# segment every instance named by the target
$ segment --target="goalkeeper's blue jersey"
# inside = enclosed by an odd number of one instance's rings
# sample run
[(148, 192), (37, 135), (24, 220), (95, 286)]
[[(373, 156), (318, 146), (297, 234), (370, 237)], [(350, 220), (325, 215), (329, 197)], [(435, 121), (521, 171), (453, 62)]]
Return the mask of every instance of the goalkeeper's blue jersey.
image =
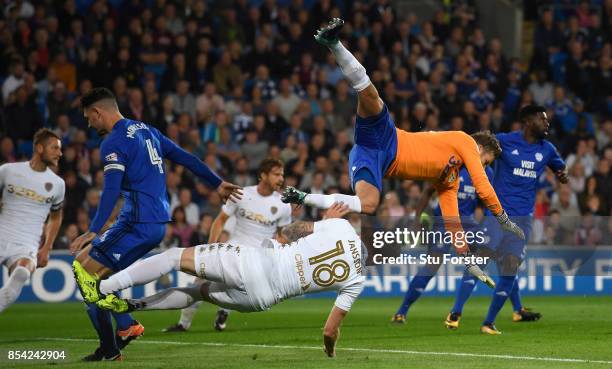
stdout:
[(503, 151), (493, 164), (494, 174), (493, 186), (503, 207), (509, 216), (532, 216), (534, 207), (538, 180), (547, 166), (556, 171), (564, 169), (565, 163), (552, 143), (546, 140), (540, 140), (532, 145), (525, 140), (522, 130), (516, 132), (496, 134)]
[(161, 223), (170, 221), (169, 206), (166, 184), (165, 170), (163, 160), (164, 154), (173, 143), (156, 129), (144, 123), (128, 119), (120, 119), (101, 144), (100, 153), (105, 172), (109, 170), (117, 170), (124, 171), (123, 180), (121, 186), (121, 195), (125, 200), (119, 216), (120, 221), (144, 223)]

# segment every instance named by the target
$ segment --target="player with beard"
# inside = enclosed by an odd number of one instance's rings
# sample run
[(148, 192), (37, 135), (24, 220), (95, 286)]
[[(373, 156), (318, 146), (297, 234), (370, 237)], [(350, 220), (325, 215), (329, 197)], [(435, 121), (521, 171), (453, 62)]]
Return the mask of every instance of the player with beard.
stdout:
[[(184, 150), (156, 129), (145, 123), (124, 118), (120, 112), (114, 94), (106, 88), (94, 88), (81, 98), (81, 107), (90, 127), (95, 129), (100, 136), (105, 136), (100, 148), (104, 174), (104, 185), (99, 206), (88, 230), (73, 241), (70, 246), (71, 252), (77, 255), (73, 265), (104, 278), (127, 267), (156, 247), (164, 237), (166, 226), (170, 219), (164, 160), (169, 160), (188, 169), (221, 195), (224, 201), (228, 199), (237, 200), (241, 195), (240, 187), (224, 181), (199, 159)], [(120, 346), (116, 340), (109, 312), (100, 310), (95, 304), (88, 304), (88, 314), (100, 339), (100, 346), (91, 354), (85, 357), (83, 361), (122, 360)], [(124, 201), (117, 220), (105, 233), (100, 234), (120, 195)], [(133, 321), (138, 329), (137, 335), (142, 335), (144, 328), (138, 322)]]
[(62, 222), (62, 208), (65, 191), (65, 182), (49, 168), (57, 166), (63, 150), (60, 137), (48, 129), (43, 128), (36, 132), (33, 139), (33, 154), (30, 161), (5, 164), (0, 166), (0, 190), (2, 194), (0, 206), (0, 265), (5, 265), (9, 270), (9, 277), (0, 290), (0, 314), (19, 297), (23, 286), (37, 267), (42, 268), (47, 265), (49, 254)]
[[(102, 308), (117, 312), (176, 309), (183, 308), (200, 299), (220, 306), (243, 312), (253, 312), (264, 311), (288, 298), (324, 291), (334, 291), (338, 294), (323, 329), (324, 352), (330, 357), (334, 357), (341, 324), (364, 287), (367, 252), (354, 228), (347, 220), (339, 219), (350, 212), (346, 205), (336, 203), (328, 209), (323, 220), (315, 222), (297, 221), (287, 226), (273, 239), (265, 239), (259, 246), (254, 241), (246, 247), (228, 243), (218, 243), (199, 245), (187, 248), (175, 248), (140, 261), (107, 279), (101, 280), (77, 267), (75, 271), (85, 300)], [(200, 287), (172, 288), (144, 298), (135, 300), (120, 299), (113, 292), (150, 282), (173, 270), (179, 270), (206, 280)]]
[[(236, 202), (229, 202), (225, 204), (212, 225), (208, 241), (209, 244), (218, 242), (225, 225), (230, 217), (235, 217), (235, 224), (230, 234), (230, 239), (226, 242), (246, 247), (253, 244), (260, 245), (264, 239), (271, 238), (285, 226), (291, 223), (291, 206), (281, 201), (280, 191), (284, 182), (284, 163), (278, 159), (266, 158), (260, 164), (258, 170), (258, 185), (243, 188), (243, 198)], [(190, 328), (195, 314), (202, 301), (198, 301), (187, 308), (181, 310), (181, 316), (178, 323), (163, 330), (165, 332), (183, 332)], [(214, 324), (216, 330), (221, 331), (226, 328), (226, 322), (230, 310), (219, 308)], [(193, 286), (197, 286), (205, 281), (198, 279)]]

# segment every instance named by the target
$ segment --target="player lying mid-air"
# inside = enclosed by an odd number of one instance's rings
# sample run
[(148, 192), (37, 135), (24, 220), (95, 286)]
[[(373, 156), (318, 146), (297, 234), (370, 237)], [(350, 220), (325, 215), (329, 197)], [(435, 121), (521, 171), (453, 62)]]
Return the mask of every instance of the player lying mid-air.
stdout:
[[(462, 166), (466, 166), (478, 195), (496, 217), (503, 229), (524, 238), (523, 231), (507, 217), (483, 169), (501, 154), (501, 149), (495, 136), (487, 132), (480, 132), (470, 136), (460, 131), (411, 133), (396, 128), (386, 106), (366, 73), (365, 69), (337, 38), (344, 22), (336, 18), (316, 33), (315, 39), (330, 49), (348, 82), (358, 93), (357, 115), (355, 129), (355, 143), (349, 155), (349, 174), (356, 196), (337, 194), (330, 195), (307, 194), (289, 186), (283, 193), (283, 201), (321, 208), (327, 208), (336, 202), (344, 202), (353, 211), (368, 214), (374, 214), (379, 204), (383, 177), (431, 181), (437, 191), (446, 230), (456, 235), (462, 231), (460, 222), (457, 195), (459, 186), (458, 173)], [(492, 286), (493, 282), (474, 264), (469, 269)], [(464, 246), (457, 249), (460, 254), (468, 253), (468, 246)]]
[[(236, 246), (230, 243), (217, 243), (200, 245), (188, 248), (174, 248), (140, 261), (102, 281), (87, 273), (76, 260), (74, 268), (84, 299), (90, 303), (97, 303), (98, 307), (119, 312), (147, 310), (181, 309), (201, 300), (226, 308), (243, 312), (253, 312), (266, 310), (286, 299), (304, 294), (328, 290), (339, 291), (324, 328), (324, 350), (329, 357), (335, 356), (335, 345), (338, 338), (340, 325), (363, 288), (367, 252), (363, 250), (361, 240), (349, 222), (340, 218), (350, 211), (346, 205), (337, 203), (330, 207), (322, 221), (314, 222), (297, 221), (285, 227), (275, 239), (265, 239), (261, 245)], [(195, 287), (167, 289), (152, 296), (136, 300), (120, 299), (113, 294), (119, 290), (153, 281), (173, 270), (179, 270), (206, 280), (201, 286)]]
[[(230, 201), (225, 204), (212, 224), (208, 240), (208, 244), (218, 242), (226, 223), (231, 216), (235, 216), (235, 224), (228, 241), (231, 245), (261, 245), (264, 239), (271, 238), (285, 226), (291, 223), (291, 206), (281, 202), (279, 191), (282, 187), (284, 180), (284, 163), (278, 159), (266, 158), (260, 163), (258, 171), (258, 185), (243, 188), (243, 198), (235, 202)], [(189, 329), (195, 314), (202, 301), (198, 301), (191, 306), (182, 310), (179, 322), (165, 329), (164, 332), (182, 332)], [(214, 326), (217, 331), (224, 331), (230, 310), (219, 308), (216, 315)], [(194, 284), (201, 283), (197, 279)]]

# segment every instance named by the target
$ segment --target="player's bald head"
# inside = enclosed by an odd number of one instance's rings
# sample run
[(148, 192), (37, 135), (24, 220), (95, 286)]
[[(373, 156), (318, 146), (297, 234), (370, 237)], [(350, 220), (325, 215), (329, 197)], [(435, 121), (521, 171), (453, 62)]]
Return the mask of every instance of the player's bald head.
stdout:
[(118, 107), (115, 95), (107, 88), (102, 87), (100, 88), (94, 88), (82, 96), (81, 101), (81, 106), (83, 110), (88, 109), (92, 107), (97, 107), (106, 110), (118, 110)]

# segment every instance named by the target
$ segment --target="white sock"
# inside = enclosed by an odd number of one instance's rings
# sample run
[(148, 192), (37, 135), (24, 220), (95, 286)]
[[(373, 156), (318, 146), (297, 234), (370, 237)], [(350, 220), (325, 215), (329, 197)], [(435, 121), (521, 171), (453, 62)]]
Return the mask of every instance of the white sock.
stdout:
[(103, 294), (108, 294), (136, 285), (144, 284), (158, 279), (173, 270), (180, 270), (180, 262), (183, 248), (172, 248), (160, 254), (139, 261), (125, 269), (100, 282), (100, 292)]
[(188, 329), (189, 329), (192, 324), (195, 315), (199, 307), (202, 305), (203, 301), (197, 301), (191, 305), (181, 310), (181, 314), (180, 318), (179, 323), (183, 328)]
[(349, 210), (360, 213), (361, 211), (361, 204), (360, 200), (358, 196), (341, 194), (321, 195), (323, 194), (307, 194), (303, 202), (307, 205), (312, 206), (317, 208), (326, 209), (330, 208), (335, 202), (341, 202), (349, 206)]
[(196, 302), (201, 300), (200, 287), (189, 287), (185, 288), (173, 288), (164, 290), (154, 295), (133, 301), (138, 305), (142, 305), (136, 309), (138, 310), (158, 310), (181, 309), (188, 307)]
[(340, 67), (345, 77), (353, 88), (359, 92), (365, 89), (371, 83), (365, 69), (353, 55), (352, 53), (345, 48), (341, 41), (329, 48), (334, 55), (337, 63)]
[(22, 266), (17, 266), (13, 271), (8, 279), (4, 285), (0, 290), (0, 312), (4, 311), (6, 308), (16, 301), (20, 294), (23, 286), (28, 280), (31, 274), (29, 270)]

